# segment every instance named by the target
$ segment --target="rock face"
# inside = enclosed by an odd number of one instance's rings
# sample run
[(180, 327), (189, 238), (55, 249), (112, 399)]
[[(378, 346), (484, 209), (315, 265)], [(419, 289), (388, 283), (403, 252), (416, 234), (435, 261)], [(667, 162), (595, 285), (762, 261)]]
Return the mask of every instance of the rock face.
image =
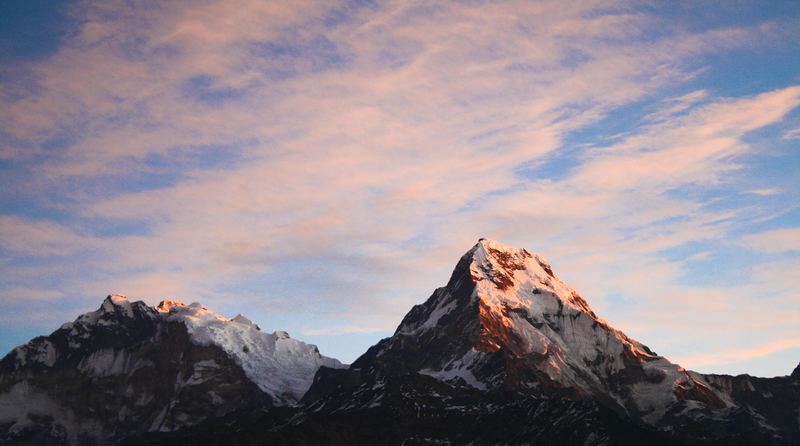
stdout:
[(295, 403), (307, 390), (316, 371), (321, 365), (333, 368), (343, 367), (338, 361), (321, 356), (315, 347), (292, 339), (284, 332), (265, 333), (241, 315), (229, 320), (208, 311), (200, 305), (166, 301), (154, 309), (141, 302), (129, 302), (123, 295), (106, 297), (99, 310), (84, 314), (45, 337), (39, 337), (15, 349), (0, 361), (0, 443), (29, 444), (108, 444), (126, 437), (152, 431), (173, 431), (234, 412)]
[[(427, 301), (410, 309), (392, 337), (379, 341), (346, 370), (320, 369), (299, 408), (284, 417), (268, 411), (255, 422), (240, 423), (235, 420), (188, 434), (190, 439), (210, 444), (232, 438), (242, 444), (274, 443), (279, 444), (587, 444), (797, 444), (800, 403), (800, 380), (796, 371), (791, 377), (766, 379), (698, 374), (681, 368), (611, 326), (596, 315), (583, 298), (556, 275), (546, 260), (523, 249), (511, 248), (489, 240), (480, 240), (458, 263), (447, 285), (434, 291)], [(168, 444), (175, 437), (161, 437)]]

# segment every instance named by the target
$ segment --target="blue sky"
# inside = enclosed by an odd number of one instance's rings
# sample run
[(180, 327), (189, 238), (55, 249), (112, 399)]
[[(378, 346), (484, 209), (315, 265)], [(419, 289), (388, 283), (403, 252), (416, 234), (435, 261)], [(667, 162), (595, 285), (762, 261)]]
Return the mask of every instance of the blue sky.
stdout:
[(0, 6), (0, 350), (5, 351), (98, 306), (105, 294), (120, 293), (154, 304), (167, 297), (199, 302), (228, 317), (242, 312), (267, 330), (284, 330), (347, 362), (395, 328), (405, 313), (444, 283), (458, 258), (482, 236), (539, 252), (607, 321), (685, 367), (703, 372), (748, 373), (765, 376), (788, 374), (800, 359), (800, 54), (800, 5), (796, 2), (561, 2), (224, 2), (211, 0), (140, 6), (124, 2), (5, 1)]

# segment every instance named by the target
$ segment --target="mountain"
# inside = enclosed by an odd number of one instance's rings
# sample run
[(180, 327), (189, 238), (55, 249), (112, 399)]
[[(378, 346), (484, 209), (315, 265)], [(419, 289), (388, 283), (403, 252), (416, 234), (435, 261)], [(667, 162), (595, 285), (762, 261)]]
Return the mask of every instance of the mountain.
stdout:
[(699, 374), (680, 367), (611, 326), (594, 312), (582, 296), (558, 277), (544, 257), (483, 238), (459, 260), (447, 284), (408, 312), (392, 336), (379, 341), (346, 369), (337, 362), (320, 356), (314, 347), (292, 340), (283, 333), (265, 334), (242, 316), (229, 320), (212, 314), (200, 306), (164, 302), (155, 309), (114, 296), (105, 301), (101, 309), (15, 350), (0, 362), (0, 432), (20, 438), (61, 438), (81, 443), (103, 437), (127, 445), (207, 445), (228, 444), (321, 445), (800, 445), (800, 366), (789, 376), (772, 378)]
[(295, 404), (308, 389), (319, 366), (335, 369), (344, 367), (339, 361), (321, 355), (316, 347), (293, 339), (285, 332), (266, 333), (242, 315), (227, 320), (196, 303), (189, 305), (164, 300), (155, 309), (140, 301), (130, 303), (124, 295), (107, 296), (97, 311), (84, 314), (45, 337), (39, 337), (13, 350), (0, 361), (0, 443), (27, 444), (109, 444), (126, 437), (152, 431), (174, 431), (232, 413)]
[(279, 414), (268, 410), (244, 419), (229, 419), (184, 433), (148, 437), (149, 444), (171, 444), (180, 439), (195, 444), (212, 444), (235, 440), (236, 444), (403, 444), (487, 445), (491, 444), (588, 445), (678, 444), (693, 445), (766, 445), (799, 444), (800, 371), (791, 376), (765, 379), (744, 376), (705, 375), (685, 370), (614, 328), (596, 315), (583, 297), (558, 277), (544, 257), (482, 238), (457, 264), (447, 285), (434, 291), (424, 303), (412, 307), (392, 336), (377, 343), (345, 370), (321, 367), (302, 403), (290, 413)]

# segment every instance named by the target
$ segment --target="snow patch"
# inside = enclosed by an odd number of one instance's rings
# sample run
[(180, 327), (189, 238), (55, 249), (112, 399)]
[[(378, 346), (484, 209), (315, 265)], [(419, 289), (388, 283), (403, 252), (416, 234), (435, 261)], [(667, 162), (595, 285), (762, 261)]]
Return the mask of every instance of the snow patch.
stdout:
[(469, 385), (479, 390), (487, 390), (486, 385), (475, 377), (471, 370), (482, 359), (484, 354), (472, 348), (462, 357), (447, 364), (441, 370), (423, 369), (417, 373), (433, 377), (443, 382), (451, 382), (460, 379)]

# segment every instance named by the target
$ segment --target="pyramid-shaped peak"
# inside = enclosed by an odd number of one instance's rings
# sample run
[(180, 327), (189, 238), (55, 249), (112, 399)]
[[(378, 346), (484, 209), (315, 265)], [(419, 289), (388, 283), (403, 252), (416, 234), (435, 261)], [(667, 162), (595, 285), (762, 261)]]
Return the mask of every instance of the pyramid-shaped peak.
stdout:
[(501, 264), (507, 264), (513, 261), (521, 267), (524, 262), (528, 259), (533, 259), (547, 270), (549, 270), (548, 275), (552, 276), (552, 272), (548, 262), (543, 257), (524, 248), (513, 247), (491, 239), (484, 238), (480, 238), (477, 243), (468, 253), (474, 257), (485, 258), (492, 261), (498, 262)]
[(523, 248), (512, 247), (491, 239), (481, 238), (478, 242), (466, 255), (471, 258), (470, 271), (473, 280), (477, 282), (487, 280), (500, 289), (512, 288), (515, 283), (515, 271), (525, 271), (527, 275), (537, 276), (543, 280), (556, 279), (550, 264), (542, 257)]
[[(450, 381), (460, 377), (468, 384), (479, 389), (508, 385), (524, 387), (543, 377), (545, 381), (591, 393), (602, 387), (602, 380), (629, 367), (640, 368), (642, 363), (659, 360), (652, 351), (614, 328), (595, 314), (584, 299), (555, 273), (543, 258), (523, 248), (514, 248), (493, 240), (483, 238), (460, 259), (447, 285), (436, 290), (426, 302), (412, 308), (391, 338), (375, 355), (399, 355), (400, 359), (387, 359), (392, 366), (402, 362), (424, 374)], [(492, 362), (499, 354), (505, 359), (498, 363)], [(512, 364), (507, 370), (502, 364)]]
[(480, 238), (474, 248), (475, 252), (480, 251), (487, 253), (504, 253), (508, 254), (525, 253), (529, 256), (532, 254), (525, 249), (509, 246), (495, 240), (487, 238)]

